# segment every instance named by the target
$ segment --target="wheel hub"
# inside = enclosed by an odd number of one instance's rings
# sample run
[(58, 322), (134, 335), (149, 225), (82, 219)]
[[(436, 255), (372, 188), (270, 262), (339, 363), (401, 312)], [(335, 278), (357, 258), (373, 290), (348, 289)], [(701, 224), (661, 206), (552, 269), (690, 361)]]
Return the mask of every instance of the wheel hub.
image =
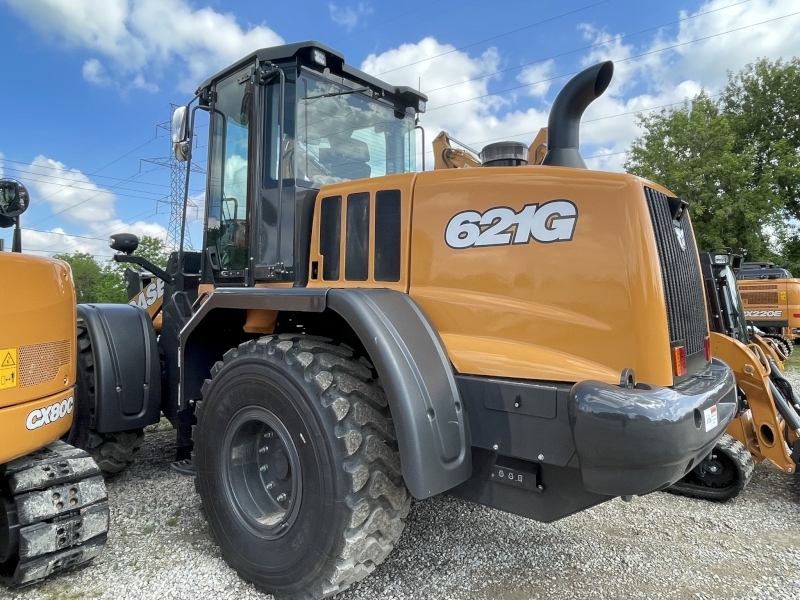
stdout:
[(267, 538), (280, 537), (295, 521), (300, 504), (301, 484), (300, 459), (287, 428), (275, 414), (261, 407), (252, 407), (241, 412), (232, 420), (226, 434), (223, 448), (227, 485), (237, 516), (260, 536)]

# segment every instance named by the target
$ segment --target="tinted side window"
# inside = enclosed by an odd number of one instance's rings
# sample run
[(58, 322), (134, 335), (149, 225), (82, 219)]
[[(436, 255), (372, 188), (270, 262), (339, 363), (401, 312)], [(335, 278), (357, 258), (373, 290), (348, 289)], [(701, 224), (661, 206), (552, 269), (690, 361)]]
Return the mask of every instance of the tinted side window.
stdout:
[(345, 279), (352, 281), (365, 281), (368, 277), (369, 247), (370, 196), (368, 192), (347, 195), (347, 204), (346, 244), (345, 267)]
[(401, 209), (401, 195), (399, 190), (377, 191), (375, 206), (375, 238), (374, 280), (379, 281), (395, 282), (400, 280)]
[(322, 275), (324, 280), (338, 280), (340, 276), (340, 253), (341, 231), (341, 206), (342, 200), (341, 196), (323, 198), (321, 202), (320, 217), (320, 252), (323, 257), (323, 266)]

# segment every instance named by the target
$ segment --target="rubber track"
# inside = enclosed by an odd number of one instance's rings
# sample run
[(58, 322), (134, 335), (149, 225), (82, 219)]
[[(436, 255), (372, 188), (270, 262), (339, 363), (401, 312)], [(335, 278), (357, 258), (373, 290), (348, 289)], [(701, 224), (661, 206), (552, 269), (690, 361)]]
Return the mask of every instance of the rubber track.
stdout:
[[(230, 351), (210, 371), (213, 379), (225, 365), (241, 353), (277, 355), (286, 366), (299, 372), (307, 382), (313, 382), (317, 388), (321, 405), (335, 414), (338, 423), (334, 431), (348, 457), (343, 464), (351, 482), (351, 489), (345, 500), (350, 512), (349, 527), (341, 533), (343, 537), (333, 569), (325, 575), (316, 589), (308, 590), (308, 598), (325, 598), (336, 595), (367, 576), (386, 559), (401, 536), (412, 501), (403, 481), (396, 435), (385, 394), (379, 382), (373, 379), (373, 366), (364, 358), (355, 359), (349, 347), (333, 343), (327, 338), (283, 334), (276, 336), (265, 336), (256, 341), (249, 341)], [(198, 423), (203, 417), (202, 401), (197, 403)], [(204, 396), (211, 380), (206, 380), (201, 391)]]
[(767, 337), (773, 339), (780, 346), (787, 358), (791, 356), (793, 352), (794, 346), (794, 342), (788, 339), (780, 334), (764, 334), (763, 337)]
[(84, 564), (96, 557), (105, 545), (109, 524), (109, 509), (106, 489), (99, 467), (87, 453), (62, 441), (55, 441), (46, 447), (1, 466), (0, 475), (7, 502), (15, 507), (14, 518), (19, 527), (16, 554), (0, 565), (0, 581), (11, 587), (21, 587), (37, 583), (53, 575), (62, 573)]
[(713, 451), (723, 453), (733, 460), (737, 469), (737, 477), (731, 485), (721, 488), (717, 488), (686, 480), (692, 476), (691, 473), (664, 491), (674, 494), (693, 498), (719, 502), (724, 502), (733, 498), (743, 491), (751, 479), (755, 468), (755, 464), (750, 453), (744, 445), (726, 433), (720, 438)]

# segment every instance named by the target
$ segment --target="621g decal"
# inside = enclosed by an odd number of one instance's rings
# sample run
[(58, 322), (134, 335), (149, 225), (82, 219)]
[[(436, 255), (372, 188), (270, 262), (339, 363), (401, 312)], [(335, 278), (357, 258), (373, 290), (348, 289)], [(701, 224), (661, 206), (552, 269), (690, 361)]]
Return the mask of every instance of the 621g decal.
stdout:
[(455, 249), (461, 249), (472, 247), (497, 246), (529, 243), (531, 239), (541, 243), (548, 243), (572, 240), (578, 217), (577, 207), (570, 200), (555, 200), (541, 204), (526, 204), (518, 213), (507, 207), (497, 207), (489, 209), (482, 214), (475, 211), (464, 211), (453, 216), (448, 223), (445, 233), (445, 240), (448, 246)]

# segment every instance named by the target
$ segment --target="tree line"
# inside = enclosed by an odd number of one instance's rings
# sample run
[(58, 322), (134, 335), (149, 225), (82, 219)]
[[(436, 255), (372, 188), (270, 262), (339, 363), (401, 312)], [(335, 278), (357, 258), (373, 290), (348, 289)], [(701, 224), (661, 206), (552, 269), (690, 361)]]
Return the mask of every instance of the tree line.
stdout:
[[(68, 262), (72, 270), (77, 303), (123, 303), (129, 300), (124, 281), (124, 272), (130, 265), (109, 260), (104, 262), (97, 261), (90, 253), (77, 253), (75, 254), (57, 254), (53, 257)], [(162, 268), (166, 268), (169, 254), (164, 241), (158, 238), (147, 236), (141, 238), (139, 246), (135, 254), (144, 257)]]
[(800, 94), (800, 59), (793, 58), (789, 61), (760, 59), (735, 74), (729, 72), (727, 85), (716, 99), (702, 92), (676, 109), (663, 109), (658, 113), (636, 116), (644, 133), (632, 143), (625, 165), (627, 171), (659, 183), (687, 201), (700, 252), (727, 246), (749, 260), (771, 260), (777, 263), (789, 262), (794, 275), (800, 275)]

